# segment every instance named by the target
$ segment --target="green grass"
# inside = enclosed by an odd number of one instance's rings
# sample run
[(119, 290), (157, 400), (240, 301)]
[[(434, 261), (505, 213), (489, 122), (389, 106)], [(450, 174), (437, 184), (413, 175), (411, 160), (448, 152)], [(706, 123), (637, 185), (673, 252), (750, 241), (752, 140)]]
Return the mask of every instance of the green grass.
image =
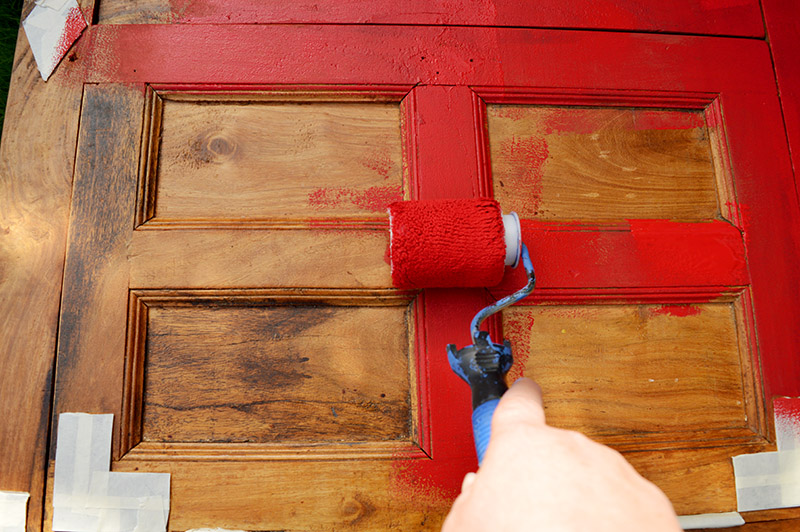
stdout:
[(0, 0), (0, 135), (2, 131), (1, 127), (5, 114), (5, 110), (12, 70), (17, 37), (20, 26), (20, 17), (24, 0)]

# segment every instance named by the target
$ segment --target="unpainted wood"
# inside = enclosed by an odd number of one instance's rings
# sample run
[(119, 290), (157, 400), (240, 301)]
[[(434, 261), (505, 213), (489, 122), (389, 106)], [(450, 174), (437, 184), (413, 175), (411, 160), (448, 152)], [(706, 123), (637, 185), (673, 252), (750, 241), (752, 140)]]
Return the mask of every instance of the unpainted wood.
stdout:
[(703, 114), (699, 111), (597, 108), (578, 108), (491, 104), (487, 107), (489, 140), (494, 194), (505, 210), (514, 210), (523, 218), (559, 221), (619, 221), (629, 219), (662, 219), (693, 221), (714, 219), (718, 213), (714, 168)]
[[(65, 412), (111, 413), (119, 420), (126, 339), (128, 288), (127, 250), (133, 223), (136, 197), (137, 165), (143, 103), (143, 87), (116, 85), (85, 85), (75, 163), (75, 172), (58, 333), (58, 346), (49, 463), (50, 470), (54, 465), (58, 414)], [(45, 528), (49, 528), (52, 506), (45, 504)], [(52, 484), (48, 484), (47, 497), (52, 495)]]
[(733, 429), (743, 435), (752, 434), (746, 420), (747, 384), (742, 382), (742, 365), (748, 363), (749, 356), (741, 356), (734, 310), (732, 303), (709, 303), (693, 305), (552, 305), (514, 307), (503, 312), (503, 333), (513, 344), (517, 361), (510, 373), (509, 380), (525, 374), (539, 382), (547, 399), (545, 409), (549, 423), (559, 427), (577, 430), (607, 443), (636, 442), (637, 447), (647, 442), (669, 446), (671, 442), (711, 439), (731, 436), (727, 431)]
[[(26, 528), (32, 532), (41, 528), (52, 385), (60, 293), (66, 243), (77, 127), (82, 95), (82, 85), (70, 79), (72, 65), (62, 65), (45, 84), (37, 69), (24, 32), (19, 30), (0, 150), (0, 369), (0, 490), (30, 492)], [(29, 2), (25, 12), (34, 6)]]
[(134, 231), (129, 254), (131, 272), (130, 281), (132, 288), (219, 288), (288, 287), (391, 287), (391, 270), (386, 254), (388, 243), (388, 230), (379, 231), (346, 229), (284, 230), (278, 231), (218, 229), (214, 230)]
[[(437, 489), (413, 480), (414, 460), (271, 461), (267, 467), (254, 462), (147, 462), (124, 460), (114, 464), (114, 469), (120, 471), (146, 470), (171, 473), (171, 508), (169, 530), (179, 531), (206, 526), (210, 523), (221, 528), (248, 530), (291, 530), (314, 531), (343, 530), (394, 530), (439, 531), (453, 500)], [(237, 496), (220, 496), (233, 493)]]
[(164, 100), (160, 108), (160, 146), (157, 154), (154, 220), (224, 220), (338, 218), (348, 215), (385, 218), (388, 204), (403, 198), (399, 104), (395, 103), (317, 102), (229, 102)]
[(627, 452), (622, 454), (641, 475), (653, 482), (667, 495), (678, 515), (688, 515), (736, 511), (737, 504), (731, 456), (774, 449), (762, 445), (726, 445), (703, 449), (681, 449), (661, 451)]
[(201, 441), (232, 442), (280, 442), (373, 441), (408, 439), (412, 422), (409, 392), (409, 350), (407, 342), (408, 306), (380, 307), (336, 307), (320, 305), (288, 305), (257, 307), (150, 307), (144, 373), (143, 439), (147, 441), (184, 442)]

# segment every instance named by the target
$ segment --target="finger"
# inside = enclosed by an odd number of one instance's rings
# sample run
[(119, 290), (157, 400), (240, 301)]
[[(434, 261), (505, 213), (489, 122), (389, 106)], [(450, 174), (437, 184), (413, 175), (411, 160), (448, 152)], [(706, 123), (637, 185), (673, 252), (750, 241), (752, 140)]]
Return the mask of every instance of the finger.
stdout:
[(474, 482), (476, 477), (476, 473), (472, 472), (468, 472), (465, 476), (462, 482), (461, 492), (463, 493), (467, 491)]
[(501, 429), (506, 426), (516, 425), (522, 423), (542, 425), (546, 422), (542, 402), (542, 394), (540, 386), (532, 380), (527, 378), (519, 378), (502, 397), (494, 414), (492, 427)]

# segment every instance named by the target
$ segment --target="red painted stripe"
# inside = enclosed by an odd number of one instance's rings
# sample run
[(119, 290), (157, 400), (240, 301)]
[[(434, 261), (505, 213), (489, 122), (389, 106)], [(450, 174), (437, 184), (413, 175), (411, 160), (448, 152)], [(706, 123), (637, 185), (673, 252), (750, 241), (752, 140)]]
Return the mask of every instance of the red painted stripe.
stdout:
[[(528, 221), (522, 221), (523, 240), (528, 246), (537, 275), (537, 289), (637, 288), (649, 287), (655, 290), (694, 286), (719, 286), (737, 287), (749, 284), (742, 234), (727, 222), (681, 223), (663, 221), (631, 221), (624, 225), (604, 228), (560, 225)], [(508, 271), (498, 291), (514, 290), (525, 284), (525, 273), (519, 269)]]
[[(402, 2), (351, 0), (318, 0), (313, 3), (301, 2), (254, 2), (247, 0), (171, 0), (170, 19), (180, 23), (211, 24), (244, 23), (391, 24), (509, 26), (631, 30), (763, 37), (763, 27), (757, 0), (673, 0), (667, 3), (660, 0), (593, 0), (590, 4), (584, 0), (538, 0), (535, 10), (519, 0), (479, 0), (455, 3), (451, 0), (407, 0)], [(101, 22), (103, 14), (101, 2)]]
[[(459, 27), (343, 26), (177, 25), (146, 25), (92, 26), (77, 57), (85, 59), (87, 82), (204, 83), (268, 83), (349, 84), (358, 83), (557, 87), (567, 89), (611, 87), (617, 90), (717, 91), (746, 75), (755, 85), (771, 77), (768, 50), (762, 41), (666, 35)], [(735, 63), (726, 63), (725, 58), (735, 58)]]

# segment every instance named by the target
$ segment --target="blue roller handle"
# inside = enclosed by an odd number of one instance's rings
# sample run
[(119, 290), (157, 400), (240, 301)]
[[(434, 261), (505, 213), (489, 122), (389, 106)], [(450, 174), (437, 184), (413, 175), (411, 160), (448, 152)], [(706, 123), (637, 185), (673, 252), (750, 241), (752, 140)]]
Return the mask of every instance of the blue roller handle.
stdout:
[(491, 435), (491, 424), (494, 412), (500, 399), (491, 399), (481, 404), (473, 410), (472, 420), (474, 439), (478, 460), (479, 466), (482, 464), (483, 458), (489, 443)]

